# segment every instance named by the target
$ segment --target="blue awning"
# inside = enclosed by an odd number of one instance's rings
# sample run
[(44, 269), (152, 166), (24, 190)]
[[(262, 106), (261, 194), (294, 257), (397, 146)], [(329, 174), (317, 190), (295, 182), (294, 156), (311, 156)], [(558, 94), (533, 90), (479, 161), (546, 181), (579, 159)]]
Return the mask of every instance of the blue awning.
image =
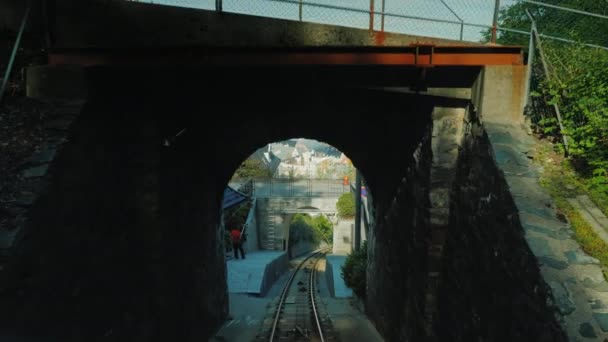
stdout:
[(250, 198), (245, 194), (236, 190), (229, 186), (227, 186), (224, 191), (223, 201), (222, 205), (222, 209), (224, 210), (239, 204), (248, 200)]

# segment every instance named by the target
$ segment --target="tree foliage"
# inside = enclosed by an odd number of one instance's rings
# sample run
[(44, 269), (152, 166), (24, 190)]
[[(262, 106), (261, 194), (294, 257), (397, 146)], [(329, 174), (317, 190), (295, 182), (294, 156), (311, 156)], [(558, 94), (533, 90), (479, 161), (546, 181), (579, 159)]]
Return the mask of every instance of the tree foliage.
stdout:
[(272, 173), (260, 160), (254, 159), (248, 159), (243, 162), (235, 172), (232, 179), (239, 179), (262, 178), (267, 178), (272, 177)]
[(298, 213), (294, 215), (290, 223), (290, 232), (289, 236), (290, 244), (295, 244), (301, 241), (317, 244), (324, 241), (331, 245), (333, 238), (333, 224), (325, 216), (320, 215), (314, 218), (307, 214)]
[[(538, 52), (533, 70), (538, 77), (532, 93), (535, 98), (535, 102), (544, 104), (533, 106), (531, 113), (532, 120), (541, 134), (558, 138), (562, 134), (566, 134), (572, 164), (580, 174), (588, 179), (595, 191), (608, 193), (608, 51), (574, 44), (570, 44), (543, 39), (543, 49), (545, 53), (545, 61), (549, 69), (550, 75), (544, 75)], [(504, 10), (500, 14), (501, 26), (520, 29), (526, 31), (530, 31), (530, 22), (525, 12), (527, 8), (534, 16), (538, 28), (541, 33), (604, 46), (608, 46), (608, 20), (601, 20), (593, 17), (540, 7), (521, 2)], [(543, 2), (606, 15), (608, 8), (605, 3), (594, 0), (547, 0)], [(512, 33), (503, 33), (499, 38), (498, 43), (527, 45), (528, 38), (524, 35)], [(558, 105), (562, 116), (564, 131), (560, 132), (556, 116), (552, 108), (553, 103)], [(594, 38), (589, 42), (590, 32)]]
[(311, 215), (299, 213), (294, 215), (290, 223), (290, 230), (289, 235), (290, 245), (296, 244), (299, 242), (306, 242), (315, 243), (315, 244), (320, 242), (320, 235), (316, 232), (314, 228), (314, 223)]
[(318, 215), (313, 220), (313, 224), (314, 228), (319, 234), (323, 240), (330, 244), (333, 242), (333, 225), (331, 221), (327, 217), (323, 215)]
[(354, 195), (350, 192), (341, 195), (336, 204), (337, 211), (339, 216), (343, 218), (351, 218), (355, 216), (355, 212), (356, 208)]
[[(608, 26), (605, 20), (590, 16), (519, 1), (511, 6), (503, 8), (499, 13), (499, 27), (526, 32), (531, 32), (531, 21), (526, 13), (527, 9), (533, 17), (539, 30), (543, 34), (577, 41), (582, 40), (588, 43), (603, 46), (608, 46)], [(594, 0), (543, 0), (542, 3), (605, 15), (608, 14), (608, 7), (605, 2)], [(528, 36), (512, 31), (499, 31), (498, 44), (528, 46)], [(484, 35), (487, 41), (491, 34), (491, 30), (487, 30)]]

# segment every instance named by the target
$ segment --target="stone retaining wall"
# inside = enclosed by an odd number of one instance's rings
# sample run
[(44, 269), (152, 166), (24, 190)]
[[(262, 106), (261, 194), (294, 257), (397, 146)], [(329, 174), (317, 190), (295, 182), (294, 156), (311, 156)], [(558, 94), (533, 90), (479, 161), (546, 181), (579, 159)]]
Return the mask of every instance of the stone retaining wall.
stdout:
[(163, 146), (166, 124), (157, 122), (153, 116), (133, 115), (133, 108), (113, 103), (110, 110), (102, 104), (86, 106), (71, 127), (66, 141), (50, 165), (44, 163), (24, 171), (28, 176), (37, 177), (43, 172), (48, 174), (48, 189), (38, 197), (30, 209), (24, 237), (17, 250), (17, 255), (3, 274), (0, 291), (0, 331), (22, 337), (38, 337), (43, 340), (86, 341), (103, 339), (110, 341), (149, 341), (162, 340), (193, 341), (211, 335), (227, 315), (228, 305), (221, 227), (217, 221), (201, 214), (205, 210), (220, 213), (220, 199), (205, 194), (221, 194), (222, 187), (200, 178), (201, 166), (191, 156), (188, 145)]
[(368, 236), (368, 265), (366, 310), (377, 329), (386, 341), (423, 341), (427, 337), (424, 328), (425, 297), (427, 285), (427, 246), (430, 235), (429, 207), (430, 177), (432, 158), (431, 148), (432, 124), (425, 127), (420, 127), (421, 131), (425, 133), (414, 152), (411, 156), (402, 156), (409, 159), (410, 164), (396, 192), (396, 196), (387, 208), (380, 203), (376, 205), (376, 226)]
[(439, 316), (434, 328), (439, 341), (566, 341), (567, 339), (556, 318), (557, 310), (552, 304), (552, 293), (541, 275), (537, 260), (528, 245), (512, 195), (501, 170), (497, 166), (491, 144), (484, 129), (473, 115), (468, 125), (459, 157), (457, 171), (450, 197), (449, 227), (444, 248), (442, 275), (439, 296)]
[(484, 126), (491, 144), (496, 164), (501, 170), (515, 204), (517, 214), (524, 232), (526, 241), (537, 260), (544, 282), (549, 285), (559, 312), (559, 321), (571, 341), (591, 339), (602, 341), (608, 339), (608, 283), (605, 279), (599, 260), (588, 256), (574, 238), (572, 227), (560, 217), (550, 196), (539, 184), (540, 166), (532, 161), (536, 156), (537, 141), (520, 126), (505, 123), (485, 122)]

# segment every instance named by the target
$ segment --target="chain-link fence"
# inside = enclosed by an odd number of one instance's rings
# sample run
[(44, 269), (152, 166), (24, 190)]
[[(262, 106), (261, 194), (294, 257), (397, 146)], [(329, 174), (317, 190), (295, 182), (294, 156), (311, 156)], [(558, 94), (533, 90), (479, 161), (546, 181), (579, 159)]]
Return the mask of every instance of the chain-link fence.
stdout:
[[(226, 12), (302, 21), (415, 35), (475, 42), (486, 42), (492, 40), (492, 30), (496, 27), (498, 36), (520, 36), (521, 43), (530, 35), (531, 23), (526, 16), (520, 17), (509, 16), (511, 12), (524, 8), (540, 18), (536, 23), (541, 37), (568, 42), (582, 42), (589, 45), (608, 46), (608, 16), (602, 14), (608, 12), (608, 6), (600, 0), (578, 8), (569, 4), (570, 0), (562, 0), (563, 6), (528, 0), (130, 0), (158, 4), (212, 10), (220, 9)], [(564, 33), (563, 27), (568, 27), (570, 32)]]
[[(525, 42), (525, 37), (530, 35), (531, 23), (527, 17), (513, 17), (508, 15), (513, 8), (522, 7), (541, 18), (537, 23), (541, 37), (568, 42), (581, 42), (604, 47), (608, 46), (608, 16), (600, 13), (608, 12), (608, 6), (599, 1), (584, 8), (574, 8), (527, 0), (275, 0), (130, 0), (156, 4), (212, 10), (220, 9), (226, 12), (302, 21), (358, 28), (366, 28), (375, 30), (473, 42), (486, 42), (492, 40), (492, 30), (497, 29), (498, 36), (522, 36), (518, 41)], [(571, 28), (571, 34), (564, 34), (564, 27)]]
[(499, 34), (506, 42), (523, 42), (529, 38), (532, 25), (534, 19), (540, 38), (567, 43), (581, 43), (588, 46), (608, 49), (608, 10), (608, 2), (596, 1), (579, 1), (576, 6), (567, 4), (573, 1), (563, 0), (561, 5), (550, 4), (531, 0), (502, 0), (503, 6), (501, 10), (498, 22)]
[(155, 4), (213, 10), (217, 10), (219, 6), (226, 12), (302, 21), (334, 25), (424, 36), (477, 42), (485, 39), (492, 26), (496, 5), (495, 0), (332, 0), (190, 0), (130, 0)]
[[(522, 27), (531, 26), (532, 38), (528, 49), (530, 77), (528, 104), (526, 112), (538, 133), (554, 138), (565, 154), (571, 157), (572, 165), (585, 177), (591, 179), (592, 187), (600, 188), (608, 194), (608, 119), (608, 17), (602, 14), (585, 12), (581, 10), (569, 8), (559, 8), (536, 2), (522, 0), (516, 5), (510, 8), (511, 13), (504, 13), (505, 24), (514, 27)], [(512, 31), (504, 34), (500, 39), (514, 43), (524, 34)], [(580, 1), (581, 8), (590, 9), (598, 3), (594, 1)], [(608, 12), (608, 4), (604, 4), (603, 10)]]

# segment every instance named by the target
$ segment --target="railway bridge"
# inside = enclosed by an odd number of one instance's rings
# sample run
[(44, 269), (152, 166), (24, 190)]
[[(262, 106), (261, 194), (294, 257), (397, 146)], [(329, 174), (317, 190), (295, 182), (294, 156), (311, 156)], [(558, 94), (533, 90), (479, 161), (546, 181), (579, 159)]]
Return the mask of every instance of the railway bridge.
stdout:
[[(373, 200), (373, 224), (369, 236), (366, 312), (386, 341), (463, 340), (511, 340), (559, 341), (579, 334), (580, 327), (588, 323), (597, 334), (603, 333), (593, 318), (579, 266), (568, 264), (556, 245), (581, 254), (538, 186), (529, 157), (530, 139), (522, 129), (527, 70), (522, 48), (476, 44), (309, 23), (123, 1), (64, 1), (45, 1), (49, 7), (35, 12), (50, 44), (47, 65), (27, 68), (28, 96), (67, 101), (70, 113), (57, 116), (68, 132), (65, 140), (52, 146), (58, 153), (39, 176), (41, 193), (30, 209), (21, 239), (15, 242), (0, 299), (3, 310), (0, 328), (14, 335), (68, 340), (199, 341), (210, 337), (228, 316), (225, 263), (220, 223), (222, 193), (233, 172), (249, 154), (268, 143), (299, 137), (324, 141), (346, 153), (363, 175)], [(581, 291), (564, 290), (565, 279), (576, 279), (568, 285)], [(591, 286), (604, 286), (595, 276)]]

